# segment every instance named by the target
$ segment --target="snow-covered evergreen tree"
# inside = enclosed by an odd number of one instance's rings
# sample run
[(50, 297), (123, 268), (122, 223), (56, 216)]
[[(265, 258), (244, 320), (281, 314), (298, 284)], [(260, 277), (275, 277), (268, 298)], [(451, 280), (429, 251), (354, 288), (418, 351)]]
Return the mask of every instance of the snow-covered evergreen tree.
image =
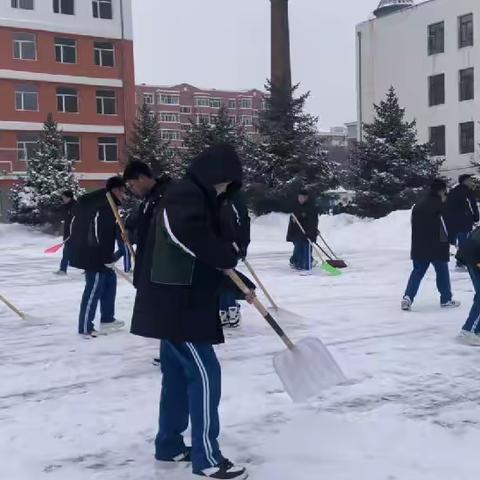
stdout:
[(293, 87), (290, 95), (285, 96), (275, 90), (270, 83), (266, 87), (270, 95), (267, 99), (266, 110), (260, 115), (259, 129), (262, 140), (251, 157), (252, 161), (247, 164), (247, 174), (250, 192), (253, 197), (254, 207), (259, 214), (271, 211), (291, 211), (299, 190), (305, 188), (309, 190), (312, 196), (316, 197), (334, 184), (333, 165), (322, 146), (322, 142), (317, 130), (317, 118), (304, 111), (305, 103), (309, 96), (309, 92), (296, 98), (294, 97), (299, 85)]
[(385, 99), (375, 106), (376, 117), (372, 123), (363, 125), (365, 138), (358, 146), (351, 158), (351, 186), (356, 192), (354, 205), (349, 210), (360, 216), (379, 218), (395, 210), (410, 208), (427, 185), (438, 175), (443, 160), (430, 157), (430, 144), (417, 144), (416, 121), (409, 122), (405, 120), (405, 110), (401, 108), (394, 87), (390, 87)]
[(71, 190), (77, 197), (81, 192), (78, 180), (74, 174), (74, 161), (65, 157), (63, 137), (53, 116), (49, 114), (45, 123), (32, 158), (28, 160), (26, 175), (22, 182), (14, 187), (11, 192), (12, 208), (10, 212), (11, 221), (33, 225), (48, 223), (56, 223), (59, 218), (59, 209), (61, 205), (61, 195), (64, 190)]

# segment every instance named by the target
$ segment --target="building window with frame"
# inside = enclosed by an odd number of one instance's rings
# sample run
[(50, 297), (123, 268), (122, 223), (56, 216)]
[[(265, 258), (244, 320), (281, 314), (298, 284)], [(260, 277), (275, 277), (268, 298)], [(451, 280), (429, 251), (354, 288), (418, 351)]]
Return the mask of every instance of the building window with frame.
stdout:
[(474, 121), (470, 122), (466, 122), (459, 125), (459, 148), (460, 154), (467, 154), (475, 152), (475, 144)]
[(154, 94), (150, 93), (144, 93), (143, 96), (143, 103), (146, 105), (154, 105)]
[(15, 32), (13, 34), (13, 58), (21, 60), (37, 60), (36, 35), (31, 33)]
[(178, 113), (172, 112), (160, 112), (159, 119), (161, 122), (178, 123), (180, 122), (180, 116)]
[(115, 91), (107, 90), (97, 90), (96, 94), (97, 110), (97, 114), (108, 115), (117, 115), (116, 99), (116, 95)]
[(34, 0), (11, 0), (11, 6), (12, 8), (30, 10), (34, 10)]
[(244, 126), (253, 126), (253, 120), (252, 116), (245, 115), (241, 117), (241, 125)]
[(237, 122), (236, 116), (229, 116), (229, 120), (231, 125), (235, 126), (236, 124), (236, 120)]
[(169, 105), (179, 105), (179, 99), (180, 101), (179, 95), (165, 94), (161, 93), (159, 94), (158, 95), (158, 104)]
[(459, 48), (463, 48), (474, 45), (474, 31), (473, 14), (468, 14), (459, 17), (458, 22), (458, 36)]
[(214, 99), (210, 99), (210, 106), (211, 108), (220, 109), (222, 104), (222, 100), (219, 98), (212, 98)]
[(210, 99), (206, 97), (196, 97), (195, 100), (195, 106), (198, 107), (210, 107)]
[(228, 102), (228, 108), (231, 109), (236, 109), (236, 100), (234, 99), (229, 99)]
[(459, 101), (465, 101), (474, 99), (474, 67), (462, 70), (459, 71)]
[(56, 92), (57, 102), (57, 108), (58, 112), (67, 113), (79, 113), (78, 100), (78, 93), (76, 89), (72, 88), (58, 87)]
[(92, 0), (93, 17), (103, 19), (113, 19), (113, 11), (112, 0)]
[(444, 53), (445, 49), (445, 25), (443, 21), (428, 26), (428, 54), (431, 55), (437, 54)]
[(80, 161), (80, 138), (77, 136), (66, 136), (66, 134), (63, 138), (64, 142), (64, 153), (65, 157), (69, 160), (76, 161)]
[(115, 67), (115, 50), (113, 42), (94, 42), (94, 57), (95, 65), (105, 67)]
[(37, 149), (39, 136), (37, 133), (22, 133), (17, 135), (17, 160), (22, 161), (27, 161), (32, 159)]
[(191, 114), (192, 109), (191, 108), (190, 106), (181, 106), (180, 109), (180, 113), (185, 114)]
[(433, 106), (440, 105), (445, 103), (445, 74), (438, 74), (440, 75), (429, 76), (429, 106)]
[(244, 98), (240, 99), (240, 109), (252, 109), (252, 99), (250, 98)]
[(16, 111), (38, 111), (38, 89), (34, 86), (26, 85), (24, 86), (18, 86), (15, 93), (16, 99)]
[(99, 161), (108, 162), (113, 162), (118, 161), (118, 141), (116, 137), (98, 137), (98, 157)]
[(75, 9), (74, 0), (53, 0), (53, 9), (54, 13), (64, 14), (69, 15), (75, 15)]
[(163, 140), (172, 141), (180, 141), (182, 137), (181, 136), (181, 132), (178, 130), (174, 130), (162, 129), (161, 132), (161, 137)]
[(206, 114), (198, 114), (197, 117), (197, 124), (206, 123), (210, 124), (210, 115)]
[(431, 152), (433, 156), (445, 156), (446, 152), (446, 129), (444, 124), (440, 126), (430, 127), (430, 143), (432, 148)]
[(56, 61), (60, 63), (64, 63), (73, 64), (77, 63), (77, 44), (76, 40), (65, 38), (55, 37), (55, 47)]

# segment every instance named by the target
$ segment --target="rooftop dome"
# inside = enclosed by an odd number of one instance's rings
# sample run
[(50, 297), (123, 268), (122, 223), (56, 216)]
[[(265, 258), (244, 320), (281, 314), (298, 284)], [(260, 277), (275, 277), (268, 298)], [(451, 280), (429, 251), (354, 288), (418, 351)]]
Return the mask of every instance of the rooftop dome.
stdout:
[(414, 0), (381, 0), (377, 8), (374, 12), (374, 16), (379, 17), (384, 16), (402, 9), (410, 7), (414, 5)]

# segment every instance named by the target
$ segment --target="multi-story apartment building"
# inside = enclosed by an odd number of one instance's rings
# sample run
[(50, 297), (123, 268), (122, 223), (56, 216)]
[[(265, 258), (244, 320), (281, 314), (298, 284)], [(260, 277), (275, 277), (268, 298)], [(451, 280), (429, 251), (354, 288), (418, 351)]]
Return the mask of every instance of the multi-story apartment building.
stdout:
[(422, 142), (432, 141), (434, 154), (447, 158), (445, 167), (452, 177), (470, 169), (472, 161), (478, 161), (480, 130), (480, 30), (477, 26), (480, 19), (480, 2), (476, 0), (431, 0), (416, 4), (411, 0), (382, 0), (375, 13), (376, 17), (357, 26), (357, 79), (359, 136), (362, 136), (361, 126), (365, 122), (370, 122), (374, 116), (373, 104), (382, 100), (392, 84), (395, 88), (409, 120), (416, 119), (419, 137)]
[(132, 33), (131, 0), (2, 0), (0, 7), (0, 149), (0, 211), (4, 212), (9, 188), (26, 169), (28, 160), (34, 152), (36, 139), (49, 112), (54, 116), (64, 134), (66, 155), (76, 161), (75, 169), (85, 188), (94, 187), (119, 170), (125, 154), (126, 139), (135, 114), (135, 89)]
[(257, 135), (257, 124), (259, 112), (265, 109), (265, 93), (255, 89), (243, 91), (229, 91), (210, 89), (201, 89), (184, 83), (176, 86), (152, 86), (143, 84), (137, 87), (137, 104), (147, 103), (157, 115), (161, 126), (163, 139), (171, 141), (172, 147), (182, 148), (183, 134), (191, 125), (191, 121), (198, 122), (202, 119), (210, 122), (217, 114), (222, 105), (226, 106), (232, 124), (243, 126), (247, 134), (253, 136)]

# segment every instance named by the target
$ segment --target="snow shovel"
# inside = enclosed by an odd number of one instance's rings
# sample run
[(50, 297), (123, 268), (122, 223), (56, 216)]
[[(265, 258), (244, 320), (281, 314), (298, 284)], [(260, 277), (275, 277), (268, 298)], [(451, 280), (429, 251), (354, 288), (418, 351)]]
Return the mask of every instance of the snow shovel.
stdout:
[(60, 243), (48, 248), (45, 250), (44, 251), (45, 254), (54, 254), (61, 250), (67, 241), (68, 239)]
[(0, 294), (0, 301), (1, 301), (22, 320), (28, 322), (32, 325), (43, 326), (47, 326), (51, 325), (51, 322), (47, 322), (41, 319), (34, 317), (23, 312), (10, 302), (7, 298)]
[[(277, 322), (256, 297), (253, 298), (253, 305), (281, 339), (287, 347), (286, 351), (277, 354), (272, 361), (276, 372), (280, 378), (285, 389), (294, 402), (304, 402), (320, 394), (326, 388), (346, 382), (344, 374), (327, 349), (319, 339), (311, 337), (302, 340), (295, 344), (292, 342)], [(242, 292), (248, 296), (251, 292), (245, 284), (233, 270), (225, 272)]]
[[(340, 269), (345, 268), (349, 267), (348, 266), (344, 260), (338, 258), (338, 257), (331, 248), (322, 235), (320, 231), (318, 231), (318, 234), (323, 243), (327, 249), (330, 253), (326, 252), (322, 248), (322, 250), (329, 258), (328, 263), (333, 266)], [(321, 248), (318, 244), (318, 243), (315, 242), (319, 248)]]
[(333, 276), (338, 276), (342, 274), (340, 270), (329, 262), (329, 261), (324, 259), (322, 252), (322, 250), (316, 242), (312, 242), (307, 236), (305, 230), (295, 215), (291, 213), (291, 216), (302, 232), (307, 239), (309, 243), (316, 252), (320, 259), (322, 263), (322, 269), (328, 273)]
[(121, 232), (122, 238), (130, 253), (133, 260), (135, 261), (135, 253), (133, 248), (128, 238), (128, 236), (124, 222), (120, 215), (116, 204), (110, 192), (106, 192), (106, 196), (111, 208)]

